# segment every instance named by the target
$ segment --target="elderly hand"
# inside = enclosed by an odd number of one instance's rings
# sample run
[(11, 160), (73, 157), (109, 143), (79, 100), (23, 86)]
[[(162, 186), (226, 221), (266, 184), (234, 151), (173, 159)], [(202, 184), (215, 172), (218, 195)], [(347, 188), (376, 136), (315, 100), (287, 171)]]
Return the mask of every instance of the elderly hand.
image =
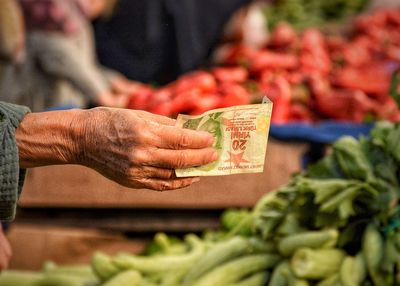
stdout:
[(0, 223), (0, 271), (7, 269), (12, 255), (12, 250), (9, 242), (4, 234), (2, 225)]
[(90, 167), (105, 176), (125, 186), (133, 188), (147, 188), (157, 190), (165, 190), (181, 188), (196, 182), (199, 178), (175, 178), (174, 169), (203, 165), (211, 162), (217, 159), (218, 153), (211, 147), (213, 140), (213, 136), (205, 132), (183, 129), (174, 126), (175, 120), (142, 111), (106, 108), (96, 108), (91, 110), (75, 110), (28, 114), (17, 129), (16, 136), (19, 149), (21, 167), (30, 167), (54, 164), (79, 164)]

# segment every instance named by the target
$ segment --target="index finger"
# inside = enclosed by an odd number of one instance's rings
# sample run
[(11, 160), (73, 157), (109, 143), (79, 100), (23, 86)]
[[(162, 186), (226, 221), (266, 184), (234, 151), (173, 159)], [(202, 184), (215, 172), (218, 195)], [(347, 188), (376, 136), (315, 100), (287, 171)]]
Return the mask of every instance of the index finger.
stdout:
[(170, 149), (198, 149), (207, 147), (212, 145), (214, 141), (214, 137), (210, 133), (203, 131), (199, 131), (177, 127), (171, 126), (163, 126), (157, 130), (157, 135), (159, 140), (155, 140), (157, 148)]

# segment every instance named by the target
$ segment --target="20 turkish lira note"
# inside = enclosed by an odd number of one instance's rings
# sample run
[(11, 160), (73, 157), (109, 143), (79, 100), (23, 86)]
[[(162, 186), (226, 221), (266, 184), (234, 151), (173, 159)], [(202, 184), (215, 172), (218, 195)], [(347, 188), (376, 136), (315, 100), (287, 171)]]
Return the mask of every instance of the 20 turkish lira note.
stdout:
[(197, 116), (179, 115), (177, 119), (177, 126), (190, 129), (207, 131), (212, 134), (215, 138), (213, 146), (218, 152), (219, 156), (218, 160), (207, 165), (184, 169), (179, 169), (175, 170), (177, 177), (202, 176), (214, 176), (244, 173), (256, 173), (263, 172), (272, 110), (272, 103), (265, 98), (262, 104), (244, 105), (212, 110)]

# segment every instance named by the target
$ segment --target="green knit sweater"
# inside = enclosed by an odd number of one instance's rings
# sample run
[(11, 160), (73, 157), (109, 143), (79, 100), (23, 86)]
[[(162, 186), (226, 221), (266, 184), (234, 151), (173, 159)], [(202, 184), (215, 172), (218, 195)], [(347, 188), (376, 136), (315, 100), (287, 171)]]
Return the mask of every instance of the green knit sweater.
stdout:
[(19, 165), (19, 160), (18, 149), (15, 137), (15, 130), (19, 125), (25, 114), (30, 111), (27, 107), (6, 103), (0, 101), (0, 181), (0, 221), (10, 221), (15, 218), (16, 204), (21, 192), (24, 178), (25, 176), (25, 170), (20, 170)]

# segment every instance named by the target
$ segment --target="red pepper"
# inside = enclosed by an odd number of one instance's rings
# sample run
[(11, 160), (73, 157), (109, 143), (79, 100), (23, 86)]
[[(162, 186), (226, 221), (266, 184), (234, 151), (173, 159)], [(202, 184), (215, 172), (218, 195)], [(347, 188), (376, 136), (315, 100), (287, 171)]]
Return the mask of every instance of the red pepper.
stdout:
[(250, 71), (253, 73), (258, 73), (266, 69), (294, 69), (298, 67), (299, 63), (298, 57), (294, 55), (263, 50), (263, 51), (258, 52), (256, 56), (252, 60), (250, 63)]
[(196, 71), (191, 73), (190, 73), (181, 77), (175, 82), (171, 84), (171, 88), (173, 89), (174, 93), (179, 93), (187, 91), (195, 88), (199, 89), (203, 92), (210, 93), (215, 92), (217, 88), (217, 83), (213, 75), (205, 71)]
[(286, 79), (281, 76), (277, 76), (271, 85), (269, 91), (267, 91), (267, 95), (273, 102), (273, 109), (272, 113), (271, 122), (277, 124), (283, 124), (288, 122), (290, 115), (291, 93), (291, 89), (290, 85)]
[(300, 59), (302, 70), (306, 73), (311, 73), (316, 72), (325, 75), (329, 74), (331, 67), (331, 62), (323, 34), (317, 30), (313, 29), (309, 29), (304, 32), (302, 40), (302, 49)]
[(375, 63), (365, 66), (358, 68), (348, 67), (338, 70), (335, 74), (333, 79), (333, 83), (338, 86), (357, 90), (358, 89), (370, 94), (377, 96), (384, 95), (388, 94), (391, 76), (391, 70), (386, 63), (375, 62)]
[(243, 83), (247, 80), (249, 76), (248, 72), (245, 68), (241, 67), (219, 67), (213, 69), (212, 72), (216, 79), (221, 82), (242, 83)]
[(295, 43), (298, 39), (297, 35), (295, 31), (292, 26), (291, 26), (287, 23), (283, 22), (279, 24), (278, 24), (272, 32), (271, 39), (270, 37), (269, 45), (275, 48), (287, 48)]
[(147, 110), (153, 94), (155, 90), (148, 86), (144, 85), (141, 86), (140, 85), (136, 91), (130, 95), (130, 99), (126, 107), (130, 109)]
[(194, 110), (189, 113), (195, 115), (201, 114), (212, 109), (214, 109), (218, 108), (221, 104), (221, 98), (219, 95), (215, 94), (204, 94), (195, 102), (194, 103)]
[(316, 97), (316, 102), (318, 110), (323, 114), (331, 118), (338, 120), (352, 121), (355, 122), (362, 123), (366, 117), (368, 113), (374, 114), (377, 105), (375, 101), (369, 98), (366, 94), (361, 91), (357, 90), (334, 90), (322, 96)]
[(370, 14), (362, 16), (359, 16), (356, 20), (354, 24), (354, 26), (357, 32), (366, 33), (367, 35), (371, 28), (382, 27), (386, 25), (388, 18), (388, 10), (384, 9), (383, 9)]
[(152, 94), (151, 99), (148, 105), (150, 109), (154, 107), (155, 106), (157, 106), (162, 103), (171, 101), (172, 97), (172, 92), (170, 89), (166, 88), (162, 88), (157, 90)]
[(156, 105), (149, 109), (149, 112), (156, 114), (162, 115), (165, 116), (171, 116), (172, 112), (172, 103), (169, 101), (161, 103), (157, 105)]
[(250, 102), (250, 95), (248, 91), (242, 86), (238, 84), (225, 83), (220, 86), (220, 91), (222, 95), (221, 101), (220, 104), (221, 107), (228, 107), (238, 105), (242, 105), (249, 104)]
[(396, 113), (392, 115), (389, 119), (390, 119), (390, 121), (398, 123), (396, 122), (400, 122), (400, 111), (397, 111)]
[(239, 44), (226, 44), (218, 49), (215, 56), (215, 60), (217, 63), (229, 65), (235, 65), (248, 66), (250, 61), (254, 58), (257, 52), (256, 50), (248, 46)]
[(185, 92), (178, 93), (172, 100), (172, 113), (176, 114), (183, 113), (189, 113), (196, 107), (196, 103), (202, 95), (202, 94), (201, 90), (197, 88), (193, 88), (193, 89), (185, 91)]
[(370, 48), (369, 38), (363, 37), (361, 37), (351, 43), (344, 46), (342, 51), (343, 57), (346, 63), (350, 65), (355, 67), (359, 67), (364, 65), (370, 62), (372, 59)]
[(396, 103), (392, 97), (388, 97), (384, 99), (382, 99), (375, 105), (377, 106), (376, 111), (377, 115), (379, 119), (392, 120), (397, 118), (397, 114), (399, 113), (399, 108)]
[(294, 122), (299, 122), (312, 123), (313, 121), (312, 114), (310, 110), (306, 105), (299, 103), (295, 103), (291, 105), (290, 106), (290, 112), (289, 121)]

